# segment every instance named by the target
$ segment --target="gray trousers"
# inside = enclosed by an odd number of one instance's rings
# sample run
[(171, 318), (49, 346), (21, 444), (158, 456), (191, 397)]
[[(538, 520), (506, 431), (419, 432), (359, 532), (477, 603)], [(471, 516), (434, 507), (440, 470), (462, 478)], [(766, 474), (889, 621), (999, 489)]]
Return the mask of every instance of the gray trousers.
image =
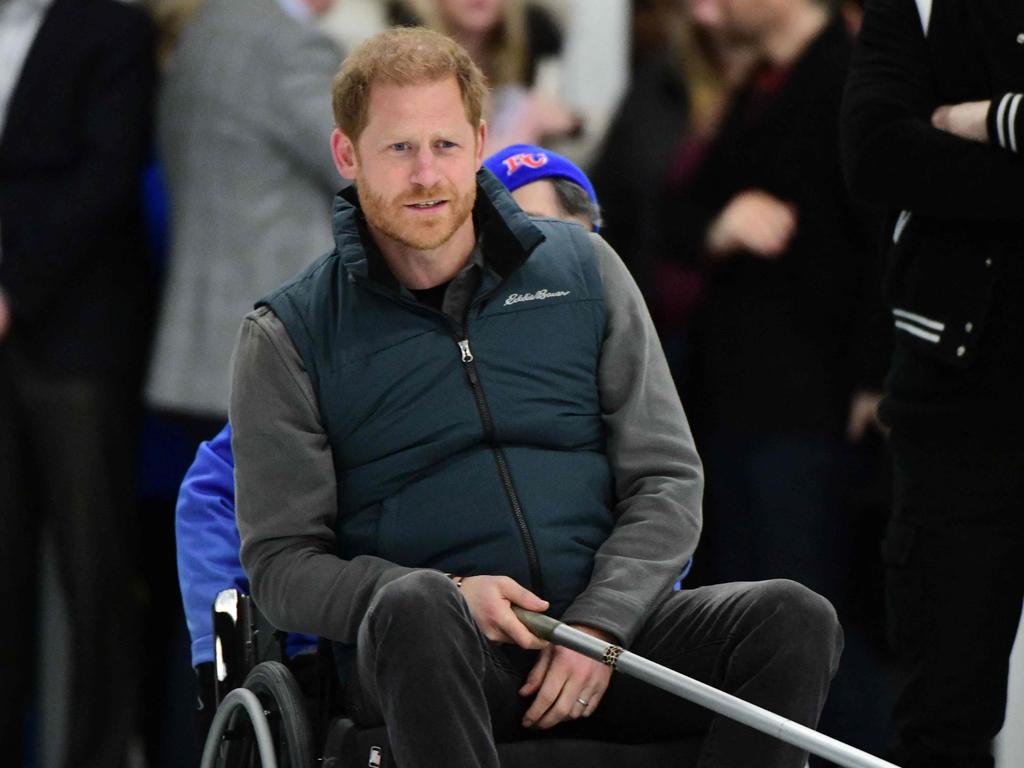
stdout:
[[(457, 588), (441, 573), (423, 570), (403, 577), (380, 589), (361, 625), (356, 667), (346, 691), (346, 704), (355, 720), (365, 726), (387, 724), (394, 759), (403, 768), (435, 766), (499, 768), (494, 742), (537, 737), (538, 732), (524, 730), (519, 723), (531, 701), (517, 695), (537, 653), (489, 642), (479, 630)], [(793, 581), (778, 580), (703, 587), (671, 594), (652, 613), (629, 650), (810, 727), (815, 727), (842, 649), (842, 632), (830, 603)], [(704, 733), (699, 768), (754, 766), (800, 768), (808, 758), (805, 752), (626, 676), (614, 673), (607, 693), (592, 717), (557, 725), (547, 733), (568, 738), (599, 737), (606, 740), (651, 741)]]

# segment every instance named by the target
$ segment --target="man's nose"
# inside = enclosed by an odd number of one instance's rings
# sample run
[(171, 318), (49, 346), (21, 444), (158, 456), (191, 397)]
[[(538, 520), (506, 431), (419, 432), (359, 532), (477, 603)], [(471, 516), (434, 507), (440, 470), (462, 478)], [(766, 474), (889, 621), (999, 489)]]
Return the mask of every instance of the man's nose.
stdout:
[(428, 145), (421, 148), (416, 155), (414, 161), (414, 166), (412, 178), (413, 183), (428, 188), (434, 186), (439, 179), (439, 175), (436, 166), (436, 160), (432, 147)]

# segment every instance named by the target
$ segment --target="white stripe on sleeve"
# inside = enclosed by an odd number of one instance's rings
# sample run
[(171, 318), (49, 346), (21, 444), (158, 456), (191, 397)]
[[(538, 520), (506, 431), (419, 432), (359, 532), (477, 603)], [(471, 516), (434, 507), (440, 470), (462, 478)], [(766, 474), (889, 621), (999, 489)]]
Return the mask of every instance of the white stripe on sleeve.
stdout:
[(940, 336), (936, 334), (925, 331), (917, 327), (904, 322), (896, 321), (895, 323), (895, 327), (932, 343), (938, 343)]
[(997, 138), (999, 145), (1004, 148), (1006, 147), (1004, 124), (1003, 120), (1006, 112), (1007, 104), (1012, 94), (1006, 94), (1000, 102), (996, 116)]
[(1022, 99), (1023, 94), (1018, 94), (1014, 97), (1010, 106), (1007, 118), (1007, 131), (1009, 138), (1010, 149), (1015, 153), (1018, 152), (1016, 130), (1016, 115)]
[(927, 328), (940, 332), (944, 330), (945, 324), (939, 321), (914, 313), (898, 308), (894, 308), (891, 313), (898, 318), (916, 323)]

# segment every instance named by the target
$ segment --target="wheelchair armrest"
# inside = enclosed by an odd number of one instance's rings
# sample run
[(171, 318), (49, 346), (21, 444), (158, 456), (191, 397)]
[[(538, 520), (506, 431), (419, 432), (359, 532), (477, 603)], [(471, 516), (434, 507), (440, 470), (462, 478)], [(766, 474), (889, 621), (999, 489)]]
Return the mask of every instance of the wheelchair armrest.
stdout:
[(248, 673), (257, 663), (257, 640), (259, 631), (256, 624), (257, 613), (250, 596), (232, 587), (218, 593), (213, 605), (214, 653), (214, 691), (216, 705), (220, 703), (229, 691), (242, 685)]

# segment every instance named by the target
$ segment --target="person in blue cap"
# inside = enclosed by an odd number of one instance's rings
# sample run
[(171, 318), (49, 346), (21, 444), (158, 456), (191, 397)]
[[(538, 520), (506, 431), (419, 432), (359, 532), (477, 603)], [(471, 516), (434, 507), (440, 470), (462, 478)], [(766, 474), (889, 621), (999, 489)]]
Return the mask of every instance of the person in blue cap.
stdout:
[(578, 223), (586, 229), (596, 232), (600, 232), (601, 218), (599, 202), (591, 180), (572, 161), (553, 151), (533, 145), (515, 144), (497, 152), (485, 160), (484, 164), (505, 186), (522, 209), (532, 216), (558, 218)]
[[(218, 592), (232, 587), (248, 594), (249, 582), (239, 560), (240, 539), (235, 517), (234, 461), (231, 446), (231, 427), (228, 423), (213, 439), (202, 443), (180, 487), (176, 508), (176, 535), (178, 576), (191, 643), (191, 659), (199, 677), (200, 737), (204, 736), (212, 714), (214, 642), (211, 607)], [(586, 229), (598, 232), (600, 225), (600, 209), (596, 193), (587, 175), (566, 157), (539, 146), (519, 144), (510, 146), (486, 159), (484, 165), (508, 188), (516, 202), (530, 215), (577, 222)], [(295, 655), (315, 648), (317, 638), (305, 635), (290, 635), (287, 644), (289, 654)]]

